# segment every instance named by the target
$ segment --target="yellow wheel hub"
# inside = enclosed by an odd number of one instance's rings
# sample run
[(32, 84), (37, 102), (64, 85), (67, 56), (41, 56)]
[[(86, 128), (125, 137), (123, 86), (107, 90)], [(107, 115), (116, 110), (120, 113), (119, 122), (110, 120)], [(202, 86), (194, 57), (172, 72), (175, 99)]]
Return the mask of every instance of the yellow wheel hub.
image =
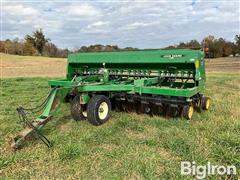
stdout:
[(83, 111), (82, 114), (84, 117), (87, 117), (87, 111)]
[(210, 104), (210, 99), (207, 99), (206, 104), (206, 108), (208, 111)]
[(193, 108), (192, 106), (189, 106), (188, 116), (190, 120), (193, 114), (194, 109)]
[(108, 113), (109, 110), (108, 105), (106, 102), (102, 102), (99, 107), (98, 110), (98, 115), (101, 120), (105, 119), (107, 117)]

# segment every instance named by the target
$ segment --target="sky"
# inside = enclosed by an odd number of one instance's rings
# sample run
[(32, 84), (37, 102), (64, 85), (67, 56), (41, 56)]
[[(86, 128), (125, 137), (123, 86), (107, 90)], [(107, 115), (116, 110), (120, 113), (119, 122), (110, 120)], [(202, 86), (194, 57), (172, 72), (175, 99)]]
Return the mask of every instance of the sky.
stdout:
[(50, 1), (44, 0), (40, 1), (26, 0), (22, 1), (2, 0), (1, 5), (1, 18), (2, 22), (1, 31), (1, 39), (12, 39), (16, 38), (23, 39), (26, 34), (30, 34), (35, 30), (41, 28), (46, 36), (55, 44), (61, 48), (68, 48), (73, 49), (94, 44), (104, 44), (117, 45), (121, 47), (152, 48), (159, 48), (179, 43), (181, 41), (188, 41), (192, 39), (196, 39), (200, 41), (206, 36), (210, 34), (218, 37), (222, 37), (233, 42), (235, 34), (240, 34), (240, 0), (234, 0), (223, 1), (219, 0), (184, 0), (152, 1), (141, 0), (133, 1), (88, 1), (54, 0)]

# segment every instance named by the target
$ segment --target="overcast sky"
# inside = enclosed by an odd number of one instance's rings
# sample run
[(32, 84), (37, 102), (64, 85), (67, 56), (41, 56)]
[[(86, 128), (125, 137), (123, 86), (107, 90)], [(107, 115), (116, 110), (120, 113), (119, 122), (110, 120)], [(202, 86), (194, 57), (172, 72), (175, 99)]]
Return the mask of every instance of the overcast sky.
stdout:
[(240, 5), (238, 0), (223, 1), (219, 0), (206, 1), (202, 0), (160, 1), (98, 1), (37, 1), (19, 1), (3, 0), (2, 5), (2, 39), (12, 39), (17, 37), (23, 39), (26, 34), (29, 34), (36, 29), (42, 28), (47, 37), (58, 46), (62, 48), (77, 48), (84, 45), (97, 44), (105, 44), (117, 45), (121, 47), (126, 47), (128, 46), (140, 48), (158, 48), (178, 43), (180, 41), (187, 41), (193, 39), (202, 40), (203, 37), (210, 34), (233, 41), (235, 35), (240, 33)]

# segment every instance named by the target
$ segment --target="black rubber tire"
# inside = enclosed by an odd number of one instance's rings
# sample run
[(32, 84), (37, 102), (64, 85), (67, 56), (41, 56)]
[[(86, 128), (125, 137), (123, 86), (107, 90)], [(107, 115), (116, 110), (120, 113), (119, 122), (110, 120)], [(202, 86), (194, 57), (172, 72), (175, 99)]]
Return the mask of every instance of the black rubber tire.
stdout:
[(201, 113), (202, 108), (201, 107), (201, 100), (200, 99), (196, 102), (194, 102), (193, 106), (196, 112)]
[(188, 120), (190, 120), (192, 118), (193, 110), (194, 110), (193, 106), (189, 105), (185, 105), (182, 110), (182, 117)]
[(210, 98), (205, 96), (204, 95), (201, 99), (201, 108), (204, 110), (208, 110), (209, 108), (210, 102)]
[(83, 114), (83, 105), (80, 104), (80, 96), (78, 95), (74, 97), (71, 103), (71, 115), (74, 120), (78, 121), (85, 120), (86, 118)]
[[(110, 99), (103, 95), (94, 95), (90, 100), (87, 107), (87, 118), (90, 123), (96, 126), (102, 125), (103, 124), (107, 121), (108, 121), (110, 117), (111, 107)], [(106, 103), (108, 106), (108, 111), (106, 117), (104, 119), (100, 119), (98, 112), (99, 108), (99, 107), (102, 102), (106, 102)]]

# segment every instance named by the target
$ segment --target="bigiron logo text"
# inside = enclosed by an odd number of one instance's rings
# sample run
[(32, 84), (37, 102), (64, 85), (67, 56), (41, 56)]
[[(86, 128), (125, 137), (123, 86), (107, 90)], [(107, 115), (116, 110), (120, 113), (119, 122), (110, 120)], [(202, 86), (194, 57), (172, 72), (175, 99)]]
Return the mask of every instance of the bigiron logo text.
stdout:
[(209, 162), (206, 163), (208, 164), (202, 165), (197, 165), (195, 161), (191, 162), (187, 161), (182, 161), (181, 164), (181, 175), (185, 175), (194, 176), (198, 179), (202, 179), (208, 177), (206, 176), (215, 175), (236, 175), (237, 172), (236, 167), (237, 166), (231, 165), (227, 166), (219, 165), (213, 165)]

